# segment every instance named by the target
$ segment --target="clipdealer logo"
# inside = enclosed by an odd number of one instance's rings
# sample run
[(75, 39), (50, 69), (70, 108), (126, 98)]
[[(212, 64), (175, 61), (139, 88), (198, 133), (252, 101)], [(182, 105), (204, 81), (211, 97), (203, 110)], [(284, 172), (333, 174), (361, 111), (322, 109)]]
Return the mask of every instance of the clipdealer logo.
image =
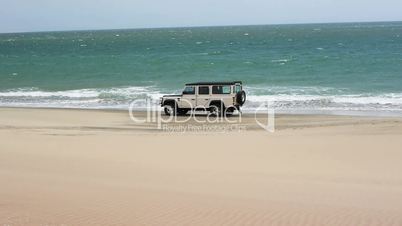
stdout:
[[(202, 109), (206, 114), (199, 115), (194, 111), (192, 111), (188, 114), (178, 116), (177, 112), (169, 115), (164, 115), (157, 101), (148, 98), (143, 100), (135, 100), (130, 103), (128, 111), (130, 119), (136, 124), (155, 124), (152, 128), (172, 132), (184, 132), (219, 131), (223, 132), (232, 131), (245, 131), (246, 129), (244, 125), (242, 127), (242, 113), (234, 115), (224, 113), (220, 116), (208, 111), (204, 106), (195, 106), (194, 108), (190, 102), (185, 103), (192, 109)], [(268, 100), (266, 103), (261, 103), (254, 111), (254, 119), (257, 125), (266, 131), (271, 133), (275, 132), (275, 110), (269, 106), (272, 106)], [(140, 116), (135, 113), (142, 112)], [(187, 124), (191, 121), (194, 124)], [(261, 120), (264, 119), (266, 114), (266, 120)], [(136, 106), (144, 106), (140, 108)], [(145, 110), (145, 118), (143, 113)]]

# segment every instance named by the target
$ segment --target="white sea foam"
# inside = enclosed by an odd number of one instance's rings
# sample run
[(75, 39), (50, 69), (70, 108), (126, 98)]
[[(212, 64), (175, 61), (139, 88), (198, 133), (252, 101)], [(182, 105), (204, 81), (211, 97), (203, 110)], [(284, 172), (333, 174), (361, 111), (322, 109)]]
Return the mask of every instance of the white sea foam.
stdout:
[(274, 109), (282, 111), (296, 111), (294, 110), (303, 111), (319, 110), (342, 111), (377, 111), (398, 112), (402, 115), (402, 93), (397, 94), (371, 95), (325, 95), (287, 94), (265, 95), (261, 95), (257, 96), (253, 95), (248, 95), (248, 100), (244, 106), (246, 110), (252, 110), (264, 104), (269, 102)]
[(130, 102), (134, 100), (150, 98), (156, 101), (160, 97), (163, 95), (152, 87), (116, 87), (118, 88), (98, 89), (87, 89), (58, 91), (46, 91), (33, 88), (16, 89), (0, 92), (0, 106), (15, 106), (38, 107), (52, 107), (85, 108), (126, 108)]
[[(244, 86), (247, 93), (247, 100), (244, 106), (244, 111), (251, 111), (269, 102), (274, 109), (281, 112), (293, 112), (297, 111), (301, 112), (320, 111), (362, 111), (385, 112), (393, 112), (402, 116), (402, 93), (383, 93), (375, 94), (365, 93), (353, 94), (350, 90), (344, 89), (337, 89), (329, 87), (280, 87)], [(131, 87), (122, 87), (72, 90), (58, 91), (48, 91), (35, 88), (26, 88), (7, 90), (0, 92), (0, 106), (37, 107), (83, 108), (96, 108), (100, 109), (104, 108), (127, 109), (130, 102), (137, 100), (135, 107), (142, 108), (146, 106), (144, 101), (137, 101), (150, 98), (157, 103), (159, 98), (165, 94), (170, 94), (179, 93), (181, 90), (168, 90), (162, 93), (160, 88), (153, 86), (135, 86)]]
[(320, 111), (341, 112), (356, 111), (361, 112), (365, 111), (376, 112), (393, 112), (401, 116), (402, 116), (402, 93), (383, 93), (375, 94), (367, 93), (351, 94), (351, 91), (346, 89), (337, 89), (329, 87), (244, 87), (248, 92), (247, 100), (244, 107), (245, 111), (251, 111), (269, 102), (270, 106), (281, 112), (303, 112)]
[(290, 59), (279, 59), (275, 60), (271, 60), (272, 63), (286, 63), (290, 61)]
[(43, 91), (31, 88), (25, 88), (21, 89), (17, 89), (4, 92), (0, 92), (0, 97), (58, 97), (69, 97), (73, 98), (86, 97), (97, 97), (99, 93), (95, 90), (87, 89), (78, 90), (58, 91), (53, 92), (49, 91)]

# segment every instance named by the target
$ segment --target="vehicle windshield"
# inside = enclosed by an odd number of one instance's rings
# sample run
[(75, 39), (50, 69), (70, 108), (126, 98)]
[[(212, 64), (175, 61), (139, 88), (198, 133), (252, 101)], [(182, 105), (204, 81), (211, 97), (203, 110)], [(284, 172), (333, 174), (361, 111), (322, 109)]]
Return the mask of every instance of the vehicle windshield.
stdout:
[(195, 87), (193, 86), (186, 86), (185, 89), (184, 89), (182, 94), (185, 95), (195, 94)]

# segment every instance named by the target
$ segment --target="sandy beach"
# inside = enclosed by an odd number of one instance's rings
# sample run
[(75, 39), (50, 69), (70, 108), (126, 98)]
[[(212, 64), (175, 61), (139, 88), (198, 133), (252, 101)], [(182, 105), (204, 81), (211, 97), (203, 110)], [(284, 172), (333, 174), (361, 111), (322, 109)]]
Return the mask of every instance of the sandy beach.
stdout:
[[(131, 121), (126, 111), (0, 108), (0, 225), (293, 225), (402, 225), (402, 118), (385, 118), (318, 115), (277, 115), (275, 133), (269, 133), (256, 126), (253, 115), (245, 115), (241, 123), (241, 131), (217, 132), (168, 132), (155, 129), (153, 123), (138, 125)], [(139, 117), (145, 117), (145, 113), (139, 112)]]

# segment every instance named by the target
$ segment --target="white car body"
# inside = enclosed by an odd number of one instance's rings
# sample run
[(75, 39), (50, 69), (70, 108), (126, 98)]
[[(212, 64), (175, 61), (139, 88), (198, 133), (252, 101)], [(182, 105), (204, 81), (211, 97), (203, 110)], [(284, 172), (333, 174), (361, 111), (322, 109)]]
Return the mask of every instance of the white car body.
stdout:
[(210, 111), (219, 111), (215, 113), (232, 112), (235, 110), (240, 110), (240, 107), (245, 103), (245, 93), (242, 88), (242, 81), (234, 81), (232, 82), (202, 82), (186, 84), (184, 89), (181, 95), (166, 95), (161, 98), (161, 106), (165, 108), (165, 112), (168, 116), (173, 113), (184, 114), (191, 110)]

